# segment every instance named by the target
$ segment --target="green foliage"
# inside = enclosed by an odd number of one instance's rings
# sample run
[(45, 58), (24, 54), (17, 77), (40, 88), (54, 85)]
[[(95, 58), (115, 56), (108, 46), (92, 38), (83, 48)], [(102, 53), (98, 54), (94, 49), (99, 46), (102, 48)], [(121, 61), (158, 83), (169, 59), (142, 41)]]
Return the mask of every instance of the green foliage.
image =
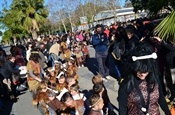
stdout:
[(165, 10), (167, 10), (171, 12), (155, 29), (154, 31), (156, 35), (157, 35), (163, 39), (167, 39), (175, 43), (175, 0), (129, 0), (131, 1), (134, 8), (134, 11), (137, 12), (139, 10), (144, 10), (142, 9), (149, 11), (149, 14), (152, 16), (158, 15), (156, 14), (160, 12), (159, 11), (167, 9)]
[(8, 39), (9, 41), (12, 36), (12, 32), (9, 30), (8, 30), (4, 32), (4, 37), (3, 35), (2, 40), (7, 41)]
[(175, 18), (174, 20), (175, 16), (175, 9), (171, 14), (166, 17), (155, 29), (155, 34), (159, 34), (157, 35), (163, 39), (167, 39), (175, 43)]
[[(168, 1), (166, 0), (149, 0), (149, 4), (148, 4), (147, 8), (150, 12), (150, 15), (157, 15), (157, 14), (161, 9), (169, 7), (168, 6)], [(145, 7), (145, 9), (146, 9), (146, 8)]]
[(152, 15), (156, 15), (162, 8), (166, 8), (166, 9), (170, 10), (171, 4), (174, 8), (174, 4), (173, 6), (172, 4), (174, 0), (128, 0), (126, 1), (131, 1), (132, 4), (134, 8), (134, 11), (137, 12), (140, 10), (146, 10), (150, 11), (151, 16)]
[(147, 4), (143, 4), (144, 0), (130, 0), (134, 8), (134, 12), (138, 12), (139, 10), (143, 10), (145, 5)]
[(0, 36), (2, 36), (3, 32), (1, 30), (0, 32)]
[(43, 4), (44, 4), (44, 0), (13, 0), (12, 5), (11, 3), (10, 9), (4, 9), (1, 17), (0, 20), (3, 24), (2, 28), (3, 27), (6, 27), (7, 29), (4, 35), (6, 37), (2, 37), (5, 39), (10, 37), (9, 36), (21, 37), (22, 36), (26, 34), (32, 34), (30, 33), (34, 30), (39, 30), (40, 25), (45, 22), (46, 19), (48, 15), (48, 11)]

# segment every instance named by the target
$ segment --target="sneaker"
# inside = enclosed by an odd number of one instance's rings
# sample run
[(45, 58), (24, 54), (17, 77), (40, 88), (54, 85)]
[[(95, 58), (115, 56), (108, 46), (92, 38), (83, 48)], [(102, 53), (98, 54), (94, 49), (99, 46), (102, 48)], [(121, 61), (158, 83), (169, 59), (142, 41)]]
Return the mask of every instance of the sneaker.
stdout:
[(83, 67), (84, 67), (83, 63), (82, 66)]
[(107, 82), (107, 79), (106, 78), (102, 78), (103, 81), (106, 82)]
[(106, 79), (110, 79), (112, 78), (108, 75), (107, 77), (106, 75)]

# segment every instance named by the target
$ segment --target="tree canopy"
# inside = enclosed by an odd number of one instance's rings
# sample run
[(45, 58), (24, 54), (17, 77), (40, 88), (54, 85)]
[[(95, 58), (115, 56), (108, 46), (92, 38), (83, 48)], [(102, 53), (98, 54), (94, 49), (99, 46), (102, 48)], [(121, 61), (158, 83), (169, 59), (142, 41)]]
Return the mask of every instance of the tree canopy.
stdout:
[(174, 21), (175, 17), (175, 0), (130, 0), (134, 8), (135, 13), (136, 12), (140, 10), (145, 10), (149, 11), (149, 14), (154, 16), (158, 14), (160, 11), (164, 11), (169, 12), (169, 15), (162, 20), (160, 24), (156, 27), (154, 31), (155, 33), (155, 35), (157, 35), (163, 39), (167, 39), (173, 42), (175, 42), (175, 19)]
[(34, 39), (35, 37), (36, 39), (36, 32), (39, 31), (40, 26), (46, 19), (48, 15), (48, 12), (44, 5), (44, 0), (13, 0), (13, 1), (9, 9), (4, 8), (0, 20), (3, 24), (2, 28), (5, 29), (5, 33), (4, 34), (3, 39), (9, 39), (9, 37), (21, 37), (27, 34), (32, 34)]
[[(76, 27), (80, 25), (80, 17), (86, 16), (87, 18), (88, 23), (92, 23), (94, 20), (94, 16), (99, 12), (105, 10), (113, 10), (116, 8), (120, 8), (119, 0), (85, 0), (87, 1), (81, 0), (44, 0), (11, 0), (11, 4), (7, 9), (5, 6), (2, 12), (0, 12), (0, 21), (4, 24), (1, 26), (0, 24), (0, 29), (6, 30), (5, 31), (3, 35), (3, 39), (9, 39), (12, 37), (17, 38), (17, 37), (21, 38), (23, 36), (28, 35), (32, 35), (32, 36), (35, 40), (37, 36), (37, 33), (44, 33), (48, 34), (49, 33), (53, 33), (54, 31), (63, 30), (63, 28), (66, 32), (67, 30), (71, 30), (72, 27), (76, 26)], [(4, 0), (7, 5), (8, 1), (9, 0)], [(43, 6), (46, 2), (47, 6)]]

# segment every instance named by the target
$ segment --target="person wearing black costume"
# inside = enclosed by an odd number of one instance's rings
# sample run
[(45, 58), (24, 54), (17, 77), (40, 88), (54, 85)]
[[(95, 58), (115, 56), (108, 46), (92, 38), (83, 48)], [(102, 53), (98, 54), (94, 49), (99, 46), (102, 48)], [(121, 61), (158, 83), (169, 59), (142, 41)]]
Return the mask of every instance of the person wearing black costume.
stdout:
[[(118, 99), (119, 103), (119, 115), (160, 115), (159, 106), (161, 107), (165, 114), (166, 115), (171, 115), (164, 97), (160, 83), (159, 78), (158, 79), (159, 74), (156, 60), (155, 59), (157, 55), (154, 53), (155, 56), (152, 57), (152, 53), (154, 52), (154, 48), (150, 45), (145, 43), (139, 43), (134, 49), (131, 56), (128, 70), (124, 80), (121, 84), (119, 88), (118, 96), (119, 95)], [(134, 60), (134, 55), (138, 59)]]

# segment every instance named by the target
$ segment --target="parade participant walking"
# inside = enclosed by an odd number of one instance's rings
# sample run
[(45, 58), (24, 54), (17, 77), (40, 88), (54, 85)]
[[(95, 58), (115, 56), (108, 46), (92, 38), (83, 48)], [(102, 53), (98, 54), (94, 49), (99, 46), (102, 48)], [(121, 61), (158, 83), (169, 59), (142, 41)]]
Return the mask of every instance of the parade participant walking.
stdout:
[(66, 104), (66, 108), (63, 110), (63, 114), (66, 113), (76, 115), (84, 115), (85, 109), (84, 105), (84, 101), (82, 100), (74, 100), (72, 96), (69, 92), (68, 92), (64, 93), (64, 94), (61, 99), (61, 101), (65, 106)]
[(118, 97), (119, 103), (119, 115), (160, 115), (159, 106), (161, 107), (165, 114), (166, 115), (171, 115), (165, 100), (160, 83), (157, 64), (155, 58), (157, 58), (157, 56), (154, 52), (154, 48), (150, 45), (145, 43), (142, 43), (137, 45), (132, 54), (132, 60), (129, 64), (128, 67), (128, 72), (125, 77), (124, 81), (121, 84), (119, 88), (119, 99)]
[(103, 100), (100, 96), (101, 95), (95, 94), (94, 94), (90, 97), (89, 102), (90, 100), (91, 109), (88, 115), (103, 115), (104, 114), (102, 109), (104, 105)]
[(39, 84), (40, 81), (41, 83), (41, 74), (42, 72), (45, 76), (46, 75), (42, 69), (39, 63), (39, 57), (40, 59), (39, 54), (40, 53), (36, 50), (33, 50), (31, 53), (31, 55), (27, 64), (27, 68), (28, 74), (29, 72), (27, 79), (30, 92), (31, 90), (34, 94), (35, 93), (37, 88), (38, 88)]
[(107, 46), (108, 42), (107, 35), (103, 32), (102, 27), (102, 25), (98, 25), (100, 24), (96, 25), (95, 30), (96, 28), (96, 32), (92, 37), (92, 45), (93, 45), (96, 52), (96, 54), (95, 54), (98, 64), (99, 72), (103, 77), (104, 80), (106, 80), (106, 78), (109, 74), (109, 70), (106, 65), (106, 63), (108, 52), (108, 44)]

